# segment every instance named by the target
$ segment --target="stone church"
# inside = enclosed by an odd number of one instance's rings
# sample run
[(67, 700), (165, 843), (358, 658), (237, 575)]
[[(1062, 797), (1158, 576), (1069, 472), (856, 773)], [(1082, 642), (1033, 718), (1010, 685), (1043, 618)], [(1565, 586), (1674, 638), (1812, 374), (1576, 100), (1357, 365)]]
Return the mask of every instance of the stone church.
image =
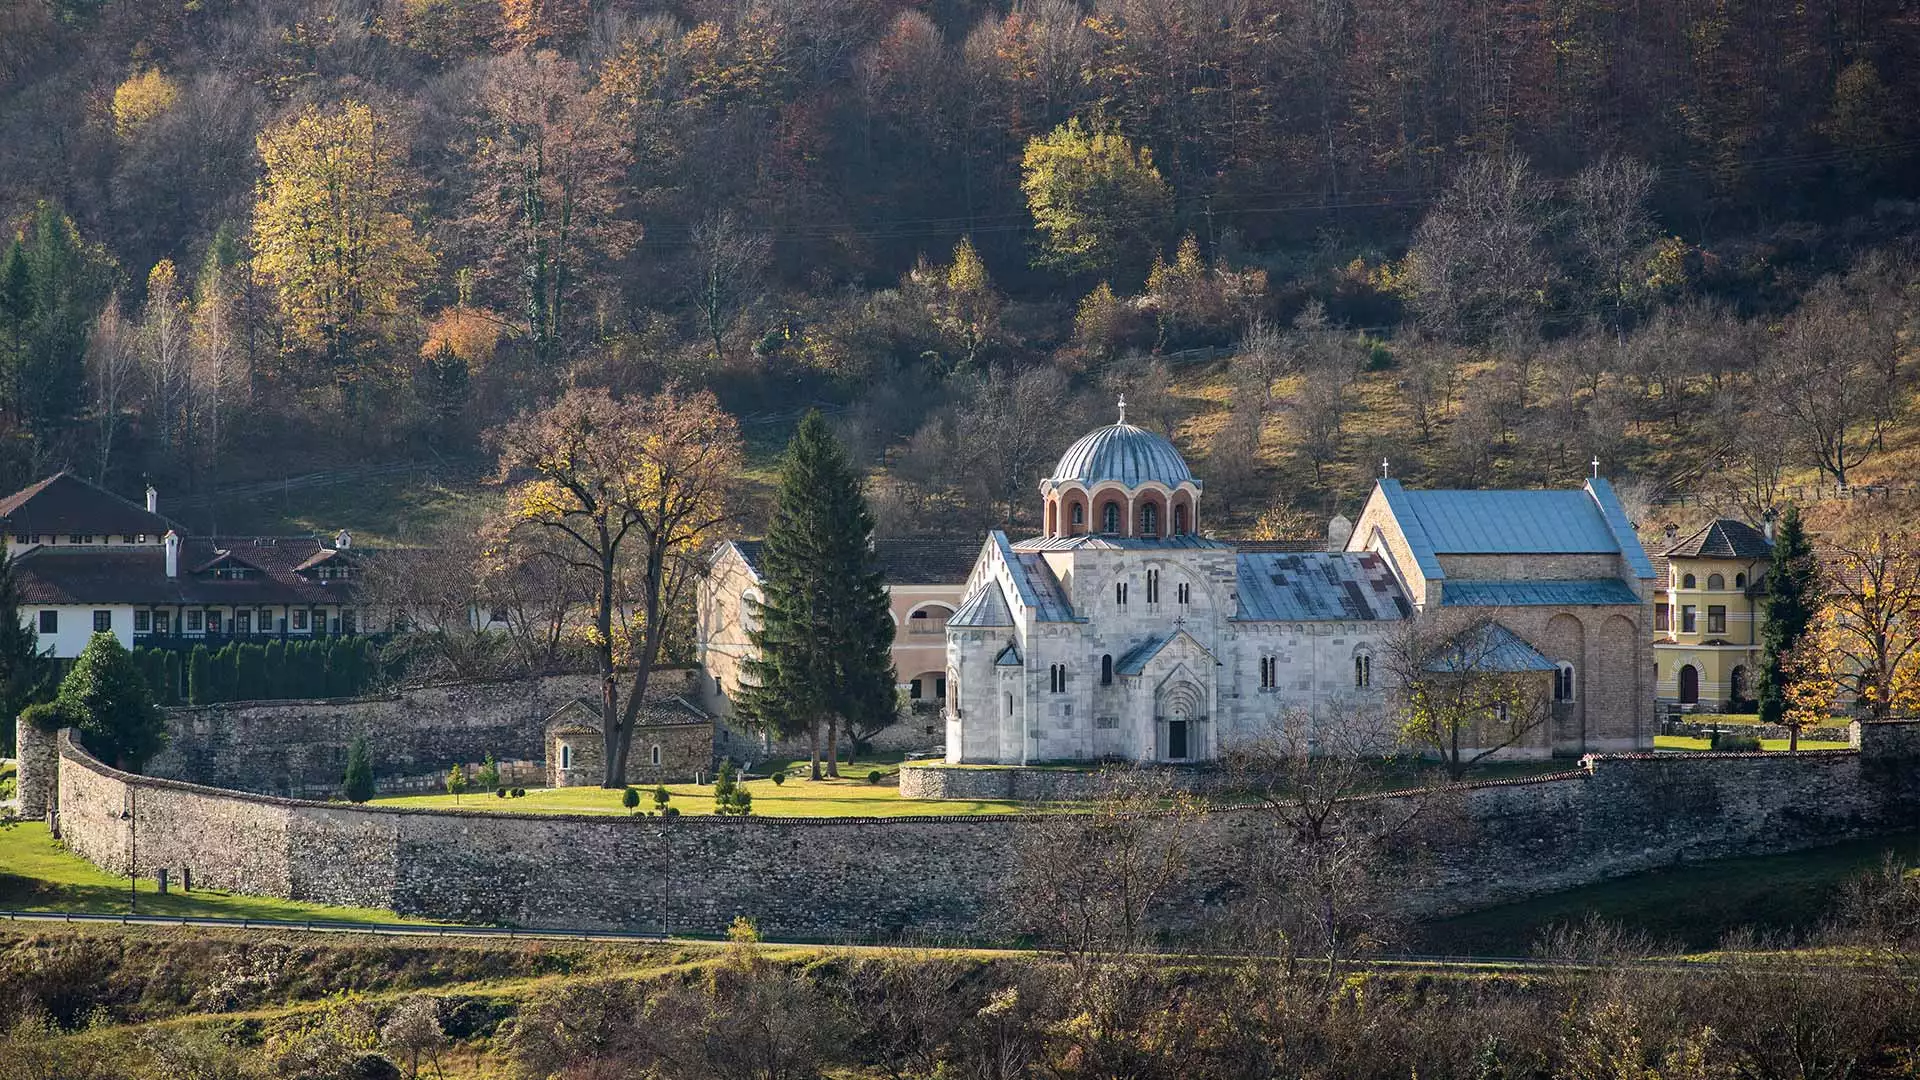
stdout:
[(1339, 550), (1275, 550), (1282, 545), (1222, 541), (1202, 532), (1202, 485), (1169, 439), (1125, 422), (1124, 401), (1119, 423), (1089, 433), (1069, 448), (1041, 486), (1043, 534), (1016, 540), (997, 530), (986, 539), (968, 579), (963, 603), (947, 623), (946, 757), (949, 762), (1013, 764), (1100, 759), (1187, 763), (1215, 759), (1234, 741), (1285, 723), (1379, 725), (1390, 701), (1382, 654), (1400, 621), (1450, 606), (1488, 609), (1512, 641), (1502, 648), (1503, 661), (1552, 681), (1552, 719), (1502, 756), (1532, 757), (1652, 747), (1651, 626), (1653, 570), (1607, 481), (1596, 476), (1579, 489), (1534, 491), (1414, 491), (1383, 477)]

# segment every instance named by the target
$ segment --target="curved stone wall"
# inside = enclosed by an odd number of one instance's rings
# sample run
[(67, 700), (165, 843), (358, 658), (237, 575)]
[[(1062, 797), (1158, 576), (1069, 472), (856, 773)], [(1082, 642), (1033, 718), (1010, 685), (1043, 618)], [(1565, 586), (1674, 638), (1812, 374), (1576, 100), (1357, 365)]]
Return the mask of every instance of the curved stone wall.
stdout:
[[(1028, 820), (1024, 815), (841, 819), (683, 817), (675, 819), (405, 810), (259, 796), (122, 773), (94, 760), (64, 731), (58, 746), (59, 823), (73, 851), (122, 874), (137, 840), (140, 873), (191, 866), (196, 883), (251, 893), (380, 908), (428, 918), (525, 926), (721, 933), (737, 914), (749, 916), (776, 939), (877, 940), (908, 934), (988, 938)], [(1777, 754), (1626, 755), (1592, 760), (1589, 770), (1527, 780), (1461, 786), (1418, 796), (1445, 802), (1446, 831), (1425, 880), (1404, 894), (1410, 907), (1427, 913), (1471, 909), (1688, 860), (1793, 850), (1847, 837), (1911, 829), (1919, 807), (1920, 724), (1872, 725), (1859, 750)], [(1245, 850), (1287, 841), (1267, 810), (1240, 807), (1207, 813), (1190, 827), (1194, 860), (1174, 907), (1184, 928), (1205, 924), (1233, 892)], [(1396, 793), (1357, 800), (1364, 810), (1414, 796)]]
[[(972, 766), (937, 763), (908, 763), (899, 770), (900, 796), (913, 799), (1008, 800), (1039, 802), (1064, 802), (1096, 797), (1103, 788), (1098, 772), (1083, 769), (1034, 766)], [(1198, 794), (1217, 792), (1227, 786), (1227, 778), (1216, 769), (1171, 767), (1154, 771), (1174, 790)]]

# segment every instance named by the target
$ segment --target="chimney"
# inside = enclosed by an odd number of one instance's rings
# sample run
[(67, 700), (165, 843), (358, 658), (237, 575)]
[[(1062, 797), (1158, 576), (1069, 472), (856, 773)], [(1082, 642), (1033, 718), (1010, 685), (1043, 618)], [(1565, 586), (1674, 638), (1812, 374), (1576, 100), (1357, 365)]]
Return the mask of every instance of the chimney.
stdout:
[(1331, 552), (1342, 552), (1346, 550), (1354, 531), (1354, 524), (1343, 515), (1336, 515), (1329, 520), (1326, 538), (1326, 551)]
[(179, 566), (180, 538), (176, 532), (169, 530), (163, 538), (165, 553), (165, 572), (168, 579), (178, 578)]
[(148, 513), (157, 514), (158, 493), (156, 488), (150, 483), (146, 486), (145, 495), (145, 508)]
[(351, 537), (348, 531), (343, 529), (336, 533), (334, 540), (334, 545), (337, 550), (347, 550), (351, 544)]

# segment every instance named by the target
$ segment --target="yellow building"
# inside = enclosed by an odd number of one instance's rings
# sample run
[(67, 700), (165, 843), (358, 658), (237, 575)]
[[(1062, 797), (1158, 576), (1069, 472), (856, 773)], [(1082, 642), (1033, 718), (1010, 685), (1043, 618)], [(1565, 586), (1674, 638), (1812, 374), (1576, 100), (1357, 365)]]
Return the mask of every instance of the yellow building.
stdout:
[(1660, 552), (1655, 619), (1655, 696), (1662, 705), (1717, 712), (1751, 699), (1762, 651), (1761, 630), (1764, 620), (1763, 584), (1771, 561), (1772, 545), (1766, 534), (1740, 521), (1721, 518)]

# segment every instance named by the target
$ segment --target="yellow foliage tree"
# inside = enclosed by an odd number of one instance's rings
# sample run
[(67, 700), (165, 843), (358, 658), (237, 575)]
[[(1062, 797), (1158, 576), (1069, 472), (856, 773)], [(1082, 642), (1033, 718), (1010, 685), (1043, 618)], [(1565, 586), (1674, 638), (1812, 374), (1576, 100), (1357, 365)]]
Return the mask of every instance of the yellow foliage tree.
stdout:
[(1108, 270), (1139, 266), (1152, 249), (1171, 210), (1171, 191), (1155, 166), (1151, 151), (1134, 143), (1116, 130), (1104, 127), (1089, 128), (1076, 118), (1027, 144), (1022, 157), (1022, 185), (1033, 219), (1045, 238), (1039, 262), (1066, 271)]
[(1920, 546), (1920, 537), (1883, 531), (1862, 530), (1834, 544), (1825, 575), (1828, 586), (1816, 626), (1820, 645), (1841, 687), (1851, 691), (1870, 719), (1881, 720), (1920, 708)]
[(539, 47), (564, 47), (576, 41), (585, 33), (589, 15), (589, 6), (586, 0), (501, 0), (501, 20), (503, 44), (509, 49), (533, 49)]
[(321, 350), (344, 396), (350, 395), (366, 352), (409, 312), (412, 295), (435, 262), (403, 210), (410, 183), (403, 167), (404, 154), (384, 119), (364, 103), (349, 101), (329, 110), (312, 107), (261, 134), (256, 144), (265, 169), (253, 213), (254, 269), (272, 285), (292, 340)]
[(178, 83), (158, 70), (149, 68), (122, 81), (114, 92), (112, 107), (116, 131), (123, 139), (132, 137), (172, 107), (179, 95)]

